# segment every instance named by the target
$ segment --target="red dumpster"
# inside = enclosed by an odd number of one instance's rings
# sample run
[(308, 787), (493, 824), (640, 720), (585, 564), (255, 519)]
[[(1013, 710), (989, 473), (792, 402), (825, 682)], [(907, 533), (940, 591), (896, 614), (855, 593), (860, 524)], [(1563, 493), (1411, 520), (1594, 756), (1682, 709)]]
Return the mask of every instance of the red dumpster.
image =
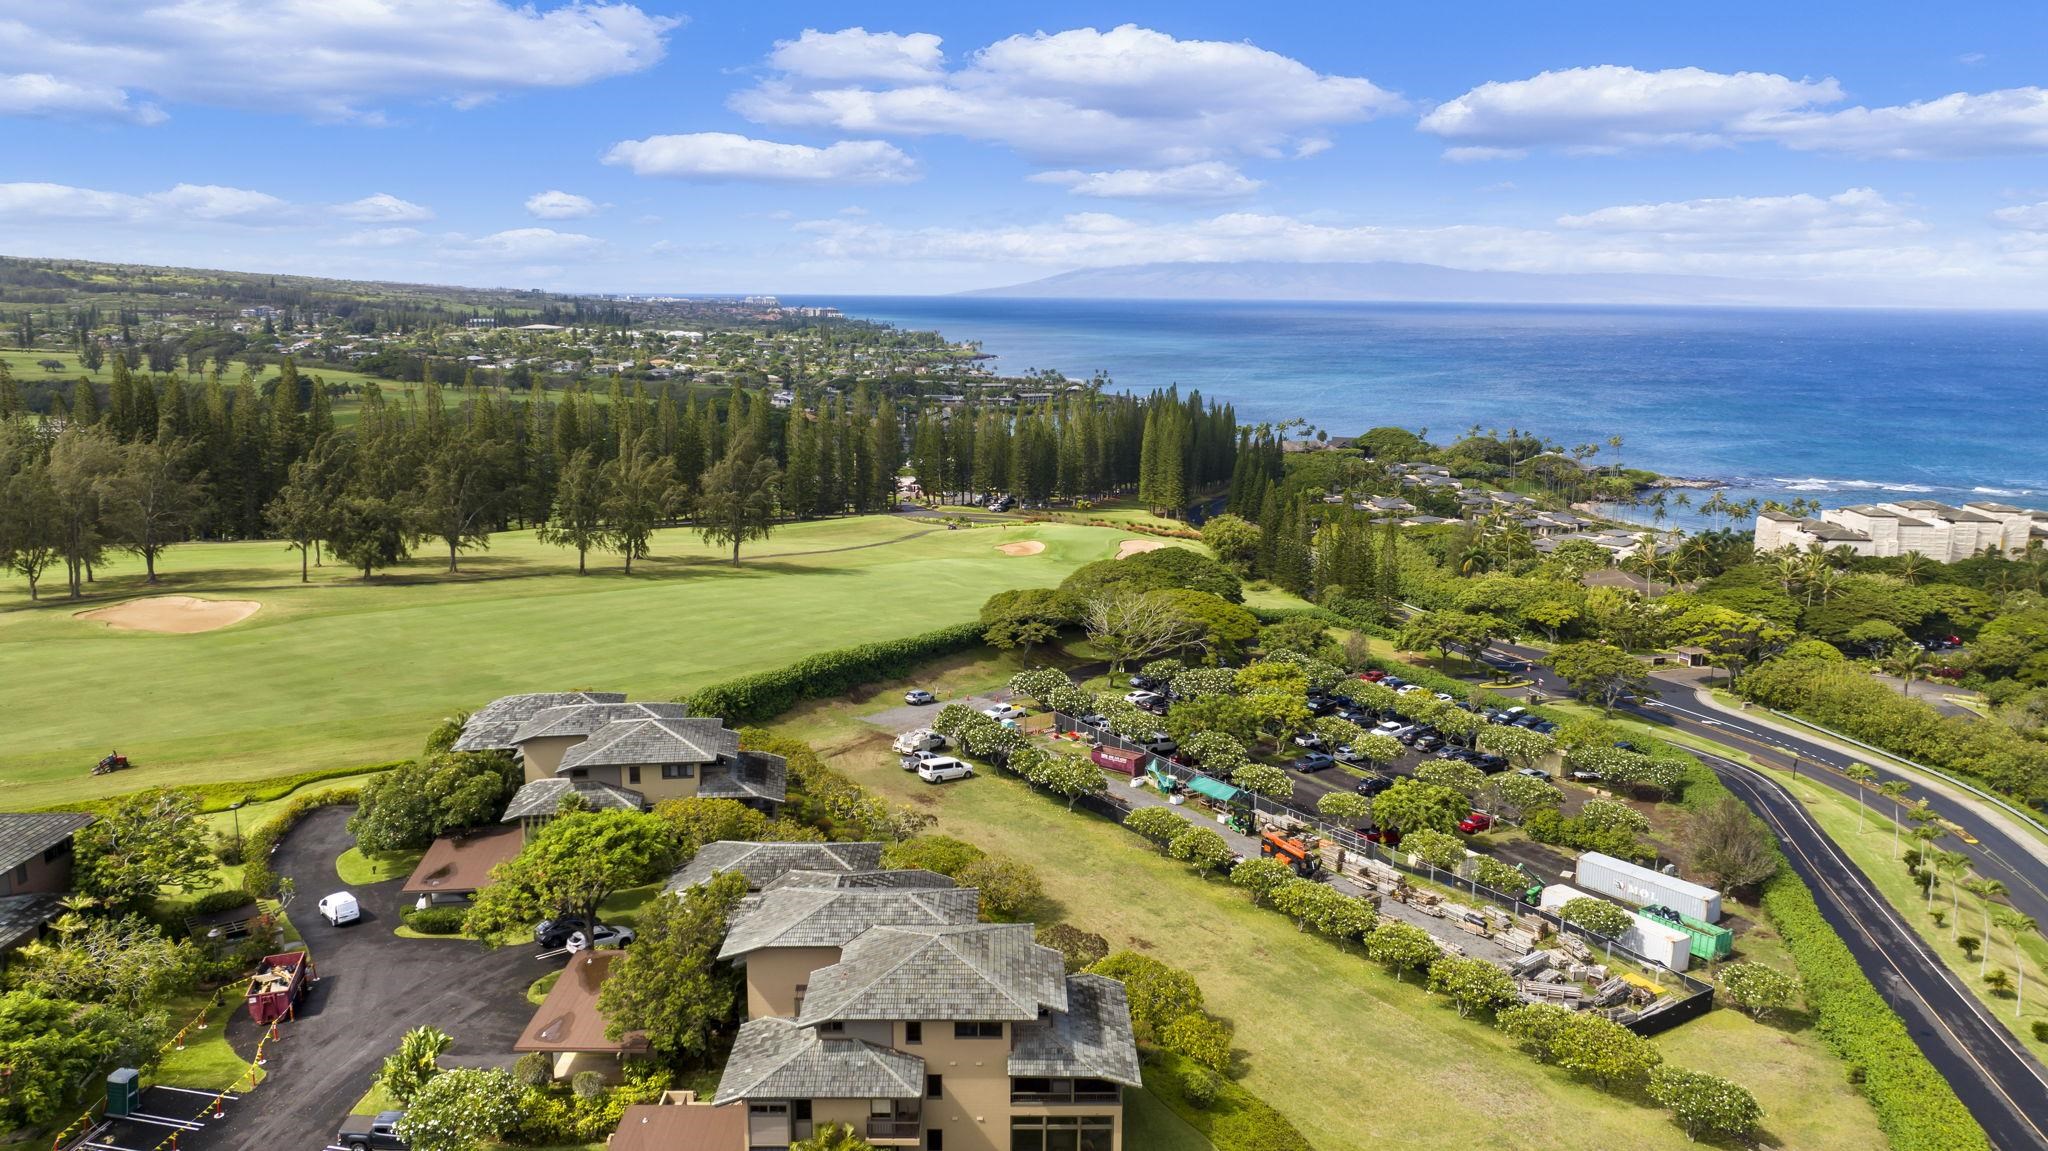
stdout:
[(1091, 760), (1104, 769), (1134, 777), (1143, 771), (1146, 752), (1126, 750), (1106, 745), (1098, 745), (1090, 753)]
[(266, 1025), (289, 1014), (304, 995), (312, 965), (306, 953), (302, 950), (265, 956), (249, 984), (246, 1000), (251, 1018), (259, 1025)]

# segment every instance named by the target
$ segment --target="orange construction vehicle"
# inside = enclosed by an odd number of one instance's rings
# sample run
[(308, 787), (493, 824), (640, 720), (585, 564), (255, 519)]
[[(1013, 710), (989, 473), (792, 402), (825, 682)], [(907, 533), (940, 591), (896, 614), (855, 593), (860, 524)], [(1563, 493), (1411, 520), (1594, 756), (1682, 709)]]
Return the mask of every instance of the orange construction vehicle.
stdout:
[(1309, 835), (1291, 835), (1279, 829), (1269, 828), (1262, 832), (1260, 838), (1261, 857), (1278, 859), (1288, 864), (1298, 877), (1311, 878), (1319, 874), (1322, 868), (1319, 839)]

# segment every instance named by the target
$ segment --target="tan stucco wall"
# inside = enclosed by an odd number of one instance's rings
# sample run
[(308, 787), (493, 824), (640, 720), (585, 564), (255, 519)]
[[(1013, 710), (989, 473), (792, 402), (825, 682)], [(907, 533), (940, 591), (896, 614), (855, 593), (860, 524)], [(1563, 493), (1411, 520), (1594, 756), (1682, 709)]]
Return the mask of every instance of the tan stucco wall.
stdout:
[(641, 768), (641, 782), (637, 785), (629, 783), (625, 785), (640, 791), (652, 803), (670, 799), (693, 798), (698, 794), (699, 778), (695, 773), (690, 778), (674, 779), (663, 779), (660, 765), (648, 765)]
[(520, 745), (524, 771), (524, 779), (528, 782), (553, 778), (563, 755), (568, 749), (581, 741), (582, 736), (559, 736), (530, 739)]
[(838, 948), (821, 947), (817, 948), (769, 948), (750, 953), (745, 960), (748, 1018), (780, 1017), (793, 1019), (797, 1013), (796, 987), (808, 984), (811, 972), (839, 962), (840, 952)]

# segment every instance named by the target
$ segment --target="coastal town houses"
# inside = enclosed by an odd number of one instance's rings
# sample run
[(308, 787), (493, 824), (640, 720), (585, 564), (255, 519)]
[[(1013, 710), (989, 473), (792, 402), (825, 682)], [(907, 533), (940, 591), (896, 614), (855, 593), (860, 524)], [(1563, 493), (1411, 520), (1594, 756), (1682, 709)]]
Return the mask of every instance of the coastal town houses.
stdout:
[(93, 822), (95, 817), (85, 813), (54, 812), (46, 813), (0, 813), (0, 955), (38, 937), (63, 910), (63, 900), (72, 888), (73, 840), (77, 832)]
[(1926, 499), (1911, 499), (1823, 510), (1813, 519), (1777, 511), (1761, 511), (1755, 523), (1755, 550), (1760, 553), (1791, 547), (1797, 550), (1847, 548), (1858, 556), (1893, 557), (1913, 552), (1948, 564), (1990, 551), (2009, 556), (2023, 554), (2031, 543), (2048, 543), (2048, 513), (1990, 501), (1972, 501), (1957, 507)]
[(717, 718), (691, 717), (681, 703), (629, 703), (621, 693), (569, 692), (512, 696), (498, 699), (470, 716), (453, 748), (457, 751), (504, 750), (516, 755), (525, 781), (508, 804), (503, 821), (521, 826), (529, 834), (557, 814), (565, 797), (576, 794), (587, 809), (645, 810), (661, 800), (681, 798), (728, 798), (774, 815), (786, 798), (786, 763), (778, 756), (739, 749), (738, 735)]
[(713, 1098), (708, 1103), (682, 1092), (626, 1112), (616, 1137), (631, 1146), (777, 1151), (829, 1124), (845, 1123), (872, 1145), (942, 1151), (1123, 1151), (1123, 1088), (1140, 1085), (1138, 1056), (1123, 984), (1100, 976), (1066, 973), (1060, 953), (1035, 942), (1032, 925), (978, 922), (979, 893), (927, 872), (903, 872), (900, 883), (869, 867), (776, 870), (778, 861), (807, 862), (782, 849), (879, 845), (713, 843), (677, 878), (701, 881), (723, 871), (741, 871), (755, 889), (732, 914), (721, 958), (744, 969), (747, 1013)]

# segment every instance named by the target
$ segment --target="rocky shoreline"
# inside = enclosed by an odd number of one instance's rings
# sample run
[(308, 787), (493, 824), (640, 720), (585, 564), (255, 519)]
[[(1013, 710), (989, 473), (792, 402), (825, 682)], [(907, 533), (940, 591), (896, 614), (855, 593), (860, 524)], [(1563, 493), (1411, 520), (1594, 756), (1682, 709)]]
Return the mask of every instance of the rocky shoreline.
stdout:
[(1724, 489), (1730, 486), (1729, 481), (1706, 478), (1692, 478), (1663, 476), (1642, 486), (1652, 489), (1674, 489), (1705, 490)]

